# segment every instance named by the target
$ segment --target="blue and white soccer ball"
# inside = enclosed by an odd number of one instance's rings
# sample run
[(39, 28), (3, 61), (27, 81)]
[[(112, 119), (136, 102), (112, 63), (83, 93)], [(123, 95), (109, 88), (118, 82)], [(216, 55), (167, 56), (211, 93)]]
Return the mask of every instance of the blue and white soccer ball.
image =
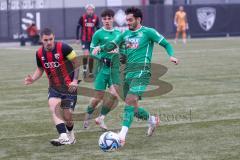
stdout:
[(120, 146), (120, 139), (117, 133), (111, 132), (113, 131), (107, 131), (109, 132), (105, 132), (100, 136), (99, 141), (99, 147), (105, 152), (109, 151), (113, 151), (119, 148)]

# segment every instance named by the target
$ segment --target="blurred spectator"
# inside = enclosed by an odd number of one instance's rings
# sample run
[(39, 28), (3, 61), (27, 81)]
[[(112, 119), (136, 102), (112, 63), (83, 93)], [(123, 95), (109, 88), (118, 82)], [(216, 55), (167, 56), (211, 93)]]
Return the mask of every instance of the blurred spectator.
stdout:
[[(79, 38), (81, 41), (81, 43), (84, 54), (83, 61), (83, 75), (85, 79), (87, 75), (87, 72), (89, 72), (89, 77), (92, 77), (93, 75), (93, 57), (92, 59), (89, 55), (90, 51), (90, 45), (92, 38), (93, 35), (96, 30), (99, 29), (99, 20), (98, 16), (94, 13), (95, 8), (94, 5), (90, 4), (88, 4), (85, 6), (86, 12), (80, 18), (77, 26), (76, 35), (76, 42), (79, 43)], [(80, 39), (79, 36), (79, 30), (81, 34)]]
[(177, 29), (176, 30), (175, 43), (176, 43), (180, 32), (181, 35), (182, 33), (183, 43), (186, 43), (186, 31), (188, 28), (187, 15), (185, 11), (184, 12), (184, 7), (182, 6), (180, 6), (178, 11), (175, 14), (174, 21), (174, 25), (175, 25)]
[(39, 33), (37, 28), (35, 24), (33, 23), (29, 25), (26, 31), (27, 31), (28, 37), (31, 42), (31, 45), (38, 45), (39, 44), (39, 40), (40, 36), (39, 38)]

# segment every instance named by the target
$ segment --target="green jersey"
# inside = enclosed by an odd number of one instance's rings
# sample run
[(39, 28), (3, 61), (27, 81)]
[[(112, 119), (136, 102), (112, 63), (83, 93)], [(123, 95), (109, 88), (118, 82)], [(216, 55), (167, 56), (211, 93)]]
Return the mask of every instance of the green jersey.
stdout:
[(112, 41), (111, 42), (101, 46), (101, 51), (107, 51), (111, 50), (124, 43), (125, 47), (125, 54), (127, 58), (126, 67), (126, 71), (127, 73), (132, 72), (140, 72), (145, 71), (149, 72), (151, 64), (154, 42), (157, 43), (165, 48), (169, 56), (173, 56), (173, 50), (171, 46), (165, 38), (154, 29), (148, 27), (142, 26), (141, 28), (135, 31), (127, 30)]
[[(120, 31), (115, 29), (109, 30), (106, 29), (102, 27), (101, 29), (97, 30), (94, 34), (91, 42), (90, 49), (90, 50), (92, 54), (92, 50), (97, 46), (106, 44), (106, 43), (111, 41), (120, 35), (121, 33)], [(96, 55), (91, 55), (91, 56), (100, 60), (106, 58), (110, 60), (111, 60), (112, 65), (111, 69), (119, 70), (119, 56), (115, 54), (114, 54), (110, 52), (118, 53), (118, 49), (116, 49), (114, 50), (109, 52), (105, 51), (103, 51), (99, 53)], [(105, 70), (104, 72), (106, 75), (109, 71), (110, 73), (110, 68), (104, 65), (100, 67)], [(101, 63), (100, 64), (101, 66)]]
[[(120, 35), (121, 33), (120, 31), (115, 29), (109, 30), (106, 29), (102, 27), (101, 29), (97, 30), (93, 36), (90, 47), (91, 49), (91, 53), (93, 49), (97, 46), (106, 44), (106, 43), (111, 41)], [(101, 51), (103, 52), (98, 53), (98, 55), (96, 55), (96, 58), (109, 58), (111, 59), (113, 55), (113, 54), (106, 51)]]

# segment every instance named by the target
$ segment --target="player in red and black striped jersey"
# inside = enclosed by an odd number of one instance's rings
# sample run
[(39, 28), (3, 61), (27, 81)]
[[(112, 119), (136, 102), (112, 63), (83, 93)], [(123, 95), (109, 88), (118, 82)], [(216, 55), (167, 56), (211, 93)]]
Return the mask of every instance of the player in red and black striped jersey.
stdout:
[(86, 9), (86, 13), (81, 16), (78, 23), (77, 28), (76, 35), (77, 43), (79, 43), (79, 30), (81, 33), (81, 37), (80, 37), (82, 48), (84, 53), (83, 62), (83, 68), (84, 76), (86, 76), (87, 71), (89, 68), (89, 75), (92, 75), (93, 67), (93, 60), (90, 56), (89, 58), (90, 46), (90, 45), (92, 38), (93, 35), (96, 30), (99, 29), (99, 19), (97, 15), (94, 12), (95, 7), (91, 4), (87, 4), (85, 8)]
[[(44, 70), (49, 80), (48, 102), (52, 117), (60, 137), (57, 139), (50, 140), (53, 145), (57, 145), (72, 144), (76, 142), (73, 130), (72, 112), (74, 109), (77, 99), (77, 94), (79, 69), (79, 63), (76, 54), (70, 46), (61, 42), (55, 42), (53, 32), (48, 28), (44, 28), (41, 33), (41, 40), (43, 45), (40, 47), (36, 53), (37, 68), (33, 75), (28, 75), (25, 79), (25, 85), (31, 84), (38, 80), (42, 75)], [(63, 109), (63, 118), (59, 111), (60, 107)]]

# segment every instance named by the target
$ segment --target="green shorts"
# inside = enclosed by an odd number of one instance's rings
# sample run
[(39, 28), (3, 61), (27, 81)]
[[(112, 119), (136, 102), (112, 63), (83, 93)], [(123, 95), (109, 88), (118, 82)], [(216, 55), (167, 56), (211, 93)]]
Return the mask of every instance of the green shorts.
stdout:
[(143, 93), (144, 93), (146, 89), (148, 84), (149, 84), (151, 75), (150, 73), (143, 73), (145, 74), (141, 74), (138, 76), (134, 76), (130, 77), (132, 76), (125, 77), (124, 81), (123, 90), (124, 94), (124, 98), (126, 98), (127, 94), (131, 94), (136, 95), (140, 97), (141, 97)]
[(100, 70), (96, 75), (94, 82), (94, 86), (95, 90), (102, 91), (106, 90), (106, 87), (108, 87), (108, 88), (113, 85), (120, 85), (120, 72), (118, 71), (111, 71), (113, 72), (106, 74), (108, 73), (106, 73), (102, 70)]

